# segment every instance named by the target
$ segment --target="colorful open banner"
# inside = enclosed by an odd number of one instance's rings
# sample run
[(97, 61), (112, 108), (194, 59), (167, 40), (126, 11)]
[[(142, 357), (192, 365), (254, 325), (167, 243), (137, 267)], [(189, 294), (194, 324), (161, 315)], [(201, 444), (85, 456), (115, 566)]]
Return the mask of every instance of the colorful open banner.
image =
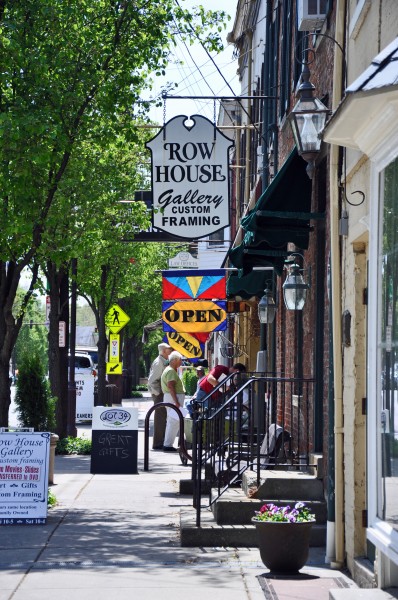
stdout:
[(186, 332), (193, 333), (201, 332), (206, 333), (224, 330), (227, 328), (227, 322), (226, 301), (178, 301), (176, 302), (162, 302), (162, 308), (163, 330), (168, 331)]
[(194, 362), (204, 356), (204, 351), (205, 343), (196, 338), (193, 334), (171, 331), (173, 332), (167, 332), (165, 340), (172, 348), (187, 358)]
[(162, 280), (163, 300), (183, 300), (190, 299), (213, 300), (225, 300), (226, 296), (226, 281), (224, 269), (210, 270), (186, 270), (162, 271)]
[(162, 272), (162, 279), (163, 299), (162, 308), (163, 328), (166, 333), (167, 342), (184, 356), (193, 362), (204, 356), (205, 343), (212, 331), (226, 330), (226, 305), (224, 301), (226, 297), (226, 281), (224, 269), (202, 270), (170, 270)]

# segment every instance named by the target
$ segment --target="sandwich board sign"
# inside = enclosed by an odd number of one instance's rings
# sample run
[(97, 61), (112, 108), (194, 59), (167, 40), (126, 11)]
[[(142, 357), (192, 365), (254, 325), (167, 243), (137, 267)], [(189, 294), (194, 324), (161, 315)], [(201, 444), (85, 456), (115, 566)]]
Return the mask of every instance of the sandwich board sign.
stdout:
[(124, 408), (96, 406), (93, 412), (91, 464), (90, 472), (94, 474), (137, 474), (138, 430), (138, 408)]
[(19, 430), (12, 431), (3, 427), (0, 431), (0, 525), (41, 525), (46, 523), (48, 495), (48, 477), (50, 453), (50, 433)]

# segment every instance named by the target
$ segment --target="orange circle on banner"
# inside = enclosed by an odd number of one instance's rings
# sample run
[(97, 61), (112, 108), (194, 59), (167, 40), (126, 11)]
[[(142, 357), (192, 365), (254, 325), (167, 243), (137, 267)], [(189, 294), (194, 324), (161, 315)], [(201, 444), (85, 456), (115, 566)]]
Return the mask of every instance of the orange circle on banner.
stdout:
[(169, 325), (173, 330), (183, 333), (188, 330), (190, 333), (205, 332), (211, 332), (218, 328), (226, 318), (227, 314), (225, 310), (215, 303), (211, 301), (178, 301), (163, 312), (162, 317), (163, 321)]

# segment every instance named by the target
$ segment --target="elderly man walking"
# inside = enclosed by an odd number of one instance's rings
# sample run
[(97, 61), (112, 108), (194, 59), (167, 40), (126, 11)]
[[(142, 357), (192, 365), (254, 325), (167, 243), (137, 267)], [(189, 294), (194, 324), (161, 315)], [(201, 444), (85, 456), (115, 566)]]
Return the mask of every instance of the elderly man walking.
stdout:
[[(179, 408), (184, 405), (185, 393), (185, 389), (177, 371), (182, 363), (182, 356), (178, 351), (173, 351), (169, 356), (169, 365), (164, 371), (161, 378), (161, 385), (164, 396), (163, 402), (170, 403)], [(166, 429), (165, 433), (163, 451), (168, 452), (177, 452), (173, 445), (179, 429), (180, 422), (177, 412), (172, 408), (167, 408), (167, 414)]]
[[(161, 386), (161, 376), (168, 363), (168, 358), (172, 350), (172, 347), (166, 343), (160, 343), (158, 346), (159, 356), (153, 361), (148, 378), (148, 389), (152, 396), (153, 401), (155, 405), (163, 402), (163, 394)], [(163, 449), (166, 421), (166, 410), (162, 408), (155, 409), (154, 420), (153, 443), (152, 447), (154, 451)]]

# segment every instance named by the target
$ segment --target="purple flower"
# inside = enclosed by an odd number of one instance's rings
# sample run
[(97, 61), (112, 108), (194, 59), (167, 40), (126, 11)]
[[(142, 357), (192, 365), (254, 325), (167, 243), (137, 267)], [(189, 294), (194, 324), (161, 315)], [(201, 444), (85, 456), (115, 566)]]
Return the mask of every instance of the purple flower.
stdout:
[(309, 512), (308, 507), (302, 502), (297, 502), (293, 509), (288, 505), (283, 507), (279, 507), (272, 503), (263, 505), (260, 510), (255, 512), (254, 520), (263, 521), (285, 522), (296, 523), (315, 521), (315, 515)]

